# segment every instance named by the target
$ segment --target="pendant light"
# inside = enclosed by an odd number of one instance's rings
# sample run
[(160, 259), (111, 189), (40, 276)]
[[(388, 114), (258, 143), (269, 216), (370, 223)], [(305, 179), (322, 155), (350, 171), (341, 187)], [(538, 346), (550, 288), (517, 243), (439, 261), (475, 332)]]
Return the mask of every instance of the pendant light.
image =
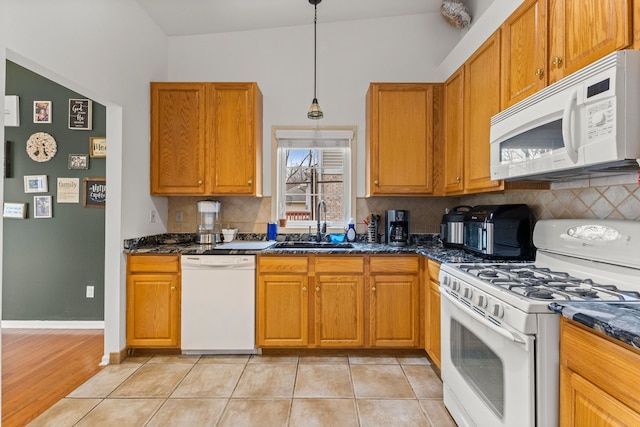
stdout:
[(317, 80), (316, 75), (317, 67), (316, 63), (317, 59), (317, 44), (316, 40), (317, 16), (317, 5), (323, 0), (309, 0), (310, 4), (314, 5), (315, 14), (314, 17), (314, 95), (312, 103), (308, 112), (307, 117), (315, 120), (323, 118), (323, 114), (322, 110), (319, 105), (316, 94), (316, 86)]

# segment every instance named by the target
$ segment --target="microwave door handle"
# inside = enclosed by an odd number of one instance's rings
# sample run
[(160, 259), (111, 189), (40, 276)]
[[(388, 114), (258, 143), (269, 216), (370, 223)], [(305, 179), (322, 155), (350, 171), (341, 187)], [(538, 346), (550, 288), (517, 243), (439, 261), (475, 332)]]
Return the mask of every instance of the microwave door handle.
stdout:
[(577, 105), (577, 91), (574, 91), (569, 98), (563, 111), (562, 126), (562, 133), (568, 157), (575, 164), (578, 159), (578, 151), (573, 138), (574, 133), (572, 120), (571, 120), (574, 104)]

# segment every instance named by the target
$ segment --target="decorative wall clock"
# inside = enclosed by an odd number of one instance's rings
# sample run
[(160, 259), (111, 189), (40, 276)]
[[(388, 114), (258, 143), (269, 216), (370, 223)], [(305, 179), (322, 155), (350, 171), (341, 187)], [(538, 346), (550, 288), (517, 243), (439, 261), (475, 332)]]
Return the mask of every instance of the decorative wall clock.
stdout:
[(57, 151), (57, 145), (55, 139), (50, 134), (43, 132), (39, 132), (31, 135), (26, 144), (26, 149), (27, 153), (31, 159), (37, 162), (45, 162), (51, 160), (55, 155)]

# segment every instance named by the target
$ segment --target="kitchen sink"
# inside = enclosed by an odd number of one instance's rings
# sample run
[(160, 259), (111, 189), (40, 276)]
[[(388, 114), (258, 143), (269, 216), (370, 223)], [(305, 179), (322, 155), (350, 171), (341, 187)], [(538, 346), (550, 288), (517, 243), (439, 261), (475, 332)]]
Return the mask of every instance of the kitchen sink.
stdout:
[(349, 243), (338, 243), (324, 242), (302, 241), (287, 241), (283, 242), (279, 242), (274, 245), (273, 248), (280, 249), (348, 249), (353, 248), (353, 244)]

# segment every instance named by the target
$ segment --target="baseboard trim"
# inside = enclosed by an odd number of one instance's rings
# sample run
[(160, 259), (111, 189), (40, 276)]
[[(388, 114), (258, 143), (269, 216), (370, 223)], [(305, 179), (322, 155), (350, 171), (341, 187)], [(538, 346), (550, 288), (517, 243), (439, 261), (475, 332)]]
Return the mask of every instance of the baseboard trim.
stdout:
[(104, 356), (101, 365), (116, 364), (120, 364), (126, 359), (127, 355), (127, 348), (123, 348), (118, 352), (112, 352), (107, 355)]
[(34, 321), (14, 320), (3, 320), (0, 326), (4, 329), (104, 329), (104, 321), (42, 321), (38, 320)]

